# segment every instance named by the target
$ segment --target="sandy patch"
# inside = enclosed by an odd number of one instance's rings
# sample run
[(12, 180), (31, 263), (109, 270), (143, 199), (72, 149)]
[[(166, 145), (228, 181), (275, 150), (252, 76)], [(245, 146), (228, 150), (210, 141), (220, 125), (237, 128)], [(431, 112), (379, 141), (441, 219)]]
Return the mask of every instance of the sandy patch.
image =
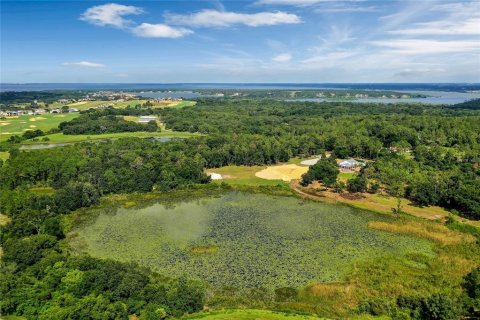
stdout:
[(269, 180), (277, 180), (290, 181), (294, 179), (300, 179), (302, 175), (308, 171), (308, 167), (302, 167), (295, 164), (289, 164), (285, 165), (271, 166), (255, 173), (257, 177)]
[(38, 126), (34, 125), (30, 125), (29, 127), (32, 128), (36, 128)]
[(44, 120), (47, 118), (41, 117), (33, 117), (28, 120), (34, 122), (37, 121)]
[(2, 122), (1, 121), (0, 126), (6, 126), (10, 124), (11, 123), (6, 122)]
[(317, 163), (320, 159), (321, 158), (316, 158), (314, 159), (310, 159), (301, 161), (300, 164), (302, 165), (311, 166)]
[(52, 117), (65, 117), (65, 115), (55, 115)]
[(25, 121), (20, 121), (19, 123), (24, 124), (28, 123)]

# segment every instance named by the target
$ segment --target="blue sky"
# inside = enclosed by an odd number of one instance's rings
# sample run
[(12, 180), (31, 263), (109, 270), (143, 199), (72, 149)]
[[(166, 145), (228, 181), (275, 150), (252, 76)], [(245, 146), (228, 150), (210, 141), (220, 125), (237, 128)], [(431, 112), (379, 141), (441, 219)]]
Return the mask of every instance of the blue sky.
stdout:
[(184, 82), (465, 82), (480, 82), (480, 1), (386, 0), (381, 1), (359, 0), (340, 1), (322, 0), (186, 1), (7, 1), (1, 0), (1, 47), (0, 52), (1, 82), (156, 82), (161, 83)]

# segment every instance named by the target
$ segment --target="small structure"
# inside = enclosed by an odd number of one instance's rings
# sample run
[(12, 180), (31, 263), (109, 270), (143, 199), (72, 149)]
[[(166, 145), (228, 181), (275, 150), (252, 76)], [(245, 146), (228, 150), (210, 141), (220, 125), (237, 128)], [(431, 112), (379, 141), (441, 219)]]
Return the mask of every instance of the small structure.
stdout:
[(140, 123), (147, 123), (151, 121), (156, 121), (157, 119), (157, 117), (153, 116), (141, 116), (138, 121)]
[(211, 180), (221, 180), (223, 179), (222, 175), (217, 173), (212, 172), (207, 174), (209, 177), (210, 175)]
[(349, 170), (353, 170), (357, 168), (358, 167), (363, 167), (365, 164), (356, 160), (352, 158), (349, 159), (340, 161), (338, 164), (339, 167), (343, 169)]

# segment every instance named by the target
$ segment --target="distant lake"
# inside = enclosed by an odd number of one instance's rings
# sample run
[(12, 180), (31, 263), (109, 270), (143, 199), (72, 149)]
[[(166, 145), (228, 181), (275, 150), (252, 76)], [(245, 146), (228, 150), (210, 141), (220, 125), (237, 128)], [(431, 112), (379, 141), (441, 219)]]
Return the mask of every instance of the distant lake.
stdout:
[(334, 101), (342, 101), (366, 103), (416, 103), (439, 104), (446, 104), (448, 105), (460, 103), (473, 99), (480, 98), (480, 92), (464, 92), (442, 91), (423, 91), (419, 90), (413, 91), (397, 90), (397, 92), (412, 93), (423, 94), (428, 96), (425, 98), (371, 98), (349, 99), (334, 99), (336, 100), (321, 98), (300, 99), (290, 100), (288, 101), (309, 101), (313, 102)]

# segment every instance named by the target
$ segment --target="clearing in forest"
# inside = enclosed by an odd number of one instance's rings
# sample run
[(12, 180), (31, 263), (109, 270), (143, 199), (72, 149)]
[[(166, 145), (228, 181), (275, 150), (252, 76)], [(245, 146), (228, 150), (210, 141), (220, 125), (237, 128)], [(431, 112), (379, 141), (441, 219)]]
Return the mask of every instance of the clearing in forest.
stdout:
[(272, 180), (282, 180), (288, 182), (295, 179), (300, 179), (302, 175), (308, 171), (308, 167), (303, 166), (299, 166), (295, 164), (285, 164), (283, 165), (270, 166), (262, 170), (255, 173), (255, 177), (256, 176), (263, 179)]

